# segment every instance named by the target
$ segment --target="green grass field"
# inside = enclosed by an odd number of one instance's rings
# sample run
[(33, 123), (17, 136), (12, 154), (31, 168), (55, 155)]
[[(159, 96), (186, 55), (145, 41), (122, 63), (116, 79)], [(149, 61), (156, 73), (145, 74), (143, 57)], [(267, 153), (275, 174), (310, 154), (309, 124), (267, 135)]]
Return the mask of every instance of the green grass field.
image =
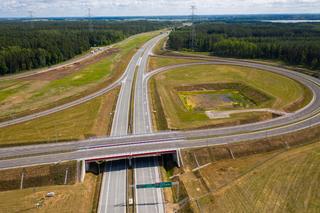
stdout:
[(51, 79), (50, 78), (41, 76), (30, 79), (8, 80), (0, 80), (0, 120), (4, 120), (16, 116), (20, 116), (49, 108), (74, 100), (82, 96), (86, 95), (106, 86), (116, 80), (123, 72), (132, 56), (140, 46), (141, 46), (147, 41), (158, 34), (160, 32), (157, 31), (153, 32), (140, 34), (113, 45), (116, 51), (96, 62), (88, 65), (66, 75), (61, 76), (57, 73), (55, 78)]
[(303, 86), (299, 83), (286, 77), (269, 72), (244, 67), (220, 65), (195, 65), (190, 67), (179, 68), (160, 74), (156, 75), (154, 79), (156, 86), (151, 88), (151, 92), (154, 93), (155, 91), (159, 94), (163, 110), (167, 119), (168, 125), (170, 129), (186, 129), (199, 128), (205, 126), (209, 126), (227, 122), (232, 122), (239, 119), (239, 117), (247, 117), (242, 115), (235, 115), (228, 119), (220, 120), (210, 120), (203, 112), (195, 111), (188, 111), (184, 106), (179, 97), (177, 90), (178, 87), (183, 86), (202, 84), (227, 83), (240, 83), (251, 87), (256, 90), (266, 94), (274, 100), (272, 101), (268, 101), (260, 105), (259, 108), (271, 108), (279, 110), (285, 110), (289, 111), (296, 108), (296, 104), (301, 107), (307, 104), (311, 99), (311, 93)]
[(181, 177), (184, 182), (190, 197), (198, 200), (198, 207), (194, 201), (192, 205), (195, 212), (200, 212), (199, 205), (202, 212), (275, 212), (320, 212), (320, 142), (316, 143), (291, 149), (287, 151), (277, 151), (261, 154), (252, 155), (234, 160), (221, 160), (211, 164), (199, 170), (196, 176), (192, 173), (188, 172)]
[(87, 137), (108, 135), (109, 131), (108, 131), (112, 121), (112, 115), (114, 106), (116, 102), (119, 89), (115, 89), (105, 95), (80, 105), (57, 113), (20, 124), (3, 128), (0, 128), (0, 146), (9, 146), (14, 145), (51, 142), (67, 140), (72, 140), (83, 139)]
[(152, 56), (149, 60), (148, 69), (150, 71), (155, 70), (155, 69), (167, 66), (178, 64), (183, 64), (187, 63), (202, 62), (199, 60), (187, 59), (179, 58), (161, 57)]

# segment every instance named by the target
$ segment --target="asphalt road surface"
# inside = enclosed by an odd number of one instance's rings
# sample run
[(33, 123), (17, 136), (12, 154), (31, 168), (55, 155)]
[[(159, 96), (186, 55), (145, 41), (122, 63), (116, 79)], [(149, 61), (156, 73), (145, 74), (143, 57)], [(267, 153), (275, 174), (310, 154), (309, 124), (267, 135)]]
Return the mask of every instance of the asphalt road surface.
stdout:
[[(136, 212), (141, 212), (150, 213), (148, 212), (157, 213), (164, 213), (163, 199), (162, 194), (162, 189), (146, 188), (148, 189), (135, 189)], [(135, 159), (134, 163), (135, 173), (135, 184), (145, 184), (156, 183), (161, 181), (160, 179), (157, 160), (153, 157), (154, 158), (141, 158)]]
[[(129, 64), (127, 69), (121, 77), (116, 81), (102, 89), (94, 93), (76, 100), (56, 107), (43, 111), (29, 115), (2, 122), (0, 122), (0, 128), (25, 122), (28, 121), (38, 118), (46, 116), (54, 113), (59, 112), (64, 110), (84, 103), (105, 94), (123, 83), (127, 76), (131, 77), (130, 76), (130, 71), (133, 70), (129, 67), (131, 66), (136, 66), (137, 61), (141, 54), (144, 50), (142, 47), (133, 57)], [(36, 72), (31, 74), (27, 73), (21, 75), (24, 77), (37, 74), (40, 74)], [(80, 60), (84, 60), (88, 58), (89, 57), (93, 57), (91, 54), (89, 55), (81, 58), (76, 61)], [(40, 72), (46, 72), (51, 71), (55, 69), (57, 69), (57, 66), (53, 69), (45, 70)], [(70, 63), (62, 65), (58, 65), (58, 68), (63, 67), (69, 65), (69, 64)], [(104, 47), (102, 51), (104, 51), (111, 47)], [(138, 35), (136, 35), (129, 38), (130, 39), (131, 39)], [(72, 63), (76, 63), (74, 62), (69, 62)], [(120, 131), (122, 130), (118, 130), (116, 131)], [(10, 75), (8, 78), (11, 77)]]
[[(145, 50), (140, 62), (136, 76), (135, 86), (134, 93), (134, 102), (133, 125), (133, 134), (147, 134), (152, 132), (152, 126), (150, 113), (149, 108), (147, 104), (147, 97), (144, 91), (143, 85), (147, 67), (148, 59), (151, 54), (154, 47), (160, 40), (166, 36), (165, 34), (152, 40)], [(135, 201), (136, 211), (139, 213), (150, 213), (148, 212), (160, 213), (164, 212), (164, 202), (161, 189), (156, 189), (152, 188), (150, 189), (136, 189), (135, 194)], [(160, 181), (159, 168), (157, 163), (157, 159), (155, 157), (153, 158), (137, 159), (134, 164), (135, 180), (135, 184), (148, 184), (158, 182)]]
[[(135, 79), (136, 68), (146, 66), (149, 54), (150, 48), (154, 46), (163, 36), (163, 34), (152, 39), (146, 43), (135, 53), (128, 66), (124, 76), (122, 79), (122, 84), (118, 98), (112, 125), (111, 136), (124, 136), (128, 135), (131, 98), (133, 83)], [(120, 213), (121, 212), (126, 212), (127, 176), (126, 174), (127, 170), (127, 166), (124, 161), (118, 161), (114, 167), (113, 162), (107, 162), (106, 169), (103, 174), (98, 210), (99, 213), (110, 212)], [(110, 182), (112, 183), (112, 187), (110, 187)]]
[[(99, 149), (103, 150), (107, 149), (114, 150), (108, 154), (114, 155), (125, 154), (127, 146), (136, 146), (137, 144), (147, 147), (137, 150), (142, 151), (148, 150), (148, 145), (153, 144), (162, 144), (161, 149), (171, 148), (173, 145), (177, 147), (196, 147), (198, 144), (189, 143), (190, 139), (202, 137), (214, 137), (218, 138), (226, 136), (232, 137), (232, 141), (249, 140), (254, 136), (254, 138), (262, 138), (285, 134), (308, 128), (320, 124), (320, 95), (319, 80), (309, 76), (299, 73), (280, 68), (264, 65), (251, 63), (235, 60), (221, 60), (214, 62), (204, 62), (209, 63), (226, 64), (230, 63), (234, 65), (248, 66), (252, 66), (269, 71), (274, 71), (283, 75), (296, 79), (311, 89), (314, 94), (314, 98), (310, 104), (295, 113), (288, 116), (283, 116), (272, 120), (230, 127), (202, 130), (175, 132), (153, 133), (145, 135), (141, 135), (117, 137), (112, 137), (72, 142), (52, 144), (35, 145), (19, 147), (5, 148), (0, 149), (0, 158), (13, 158), (5, 161), (0, 161), (0, 168), (6, 168), (31, 165), (38, 163), (31, 160), (25, 161), (18, 158), (25, 155), (46, 154), (52, 152), (65, 152), (69, 159), (75, 159), (76, 153), (84, 152), (91, 153), (86, 156), (98, 156), (103, 156), (98, 154)], [(171, 66), (160, 70), (154, 71), (145, 78), (145, 85), (149, 77), (161, 71), (169, 70), (177, 66)], [(176, 143), (177, 140), (185, 141), (181, 145)], [(216, 142), (210, 143), (213, 139), (209, 139), (207, 144), (216, 144)], [(58, 162), (59, 158), (53, 159), (49, 162)], [(191, 66), (191, 64), (187, 64), (182, 66)], [(165, 144), (165, 142), (173, 142), (170, 144)], [(242, 136), (247, 134), (247, 138)], [(230, 141), (222, 141), (224, 143)], [(78, 159), (82, 159), (81, 155)], [(42, 161), (44, 163), (49, 161)]]
[[(164, 72), (176, 67), (187, 66), (193, 66), (194, 64), (177, 65), (159, 69), (144, 75), (140, 67), (138, 73), (142, 73), (142, 83), (137, 74), (139, 89), (135, 89), (135, 96), (140, 97), (142, 93), (142, 98), (136, 100), (138, 105), (134, 127), (134, 133), (142, 135), (127, 136), (128, 124), (128, 116), (127, 110), (130, 105), (130, 97), (132, 86), (132, 68), (145, 63), (144, 58), (148, 51), (145, 51), (149, 45), (154, 44), (147, 43), (142, 50), (137, 52), (138, 56), (135, 55), (130, 63), (132, 62), (131, 68), (126, 71), (122, 78), (117, 81), (118, 85), (123, 84), (123, 94), (119, 96), (118, 103), (122, 110), (116, 110), (112, 137), (64, 143), (18, 147), (0, 149), (0, 169), (10, 168), (51, 163), (67, 160), (92, 159), (94, 158), (129, 156), (138, 153), (151, 153), (172, 150), (230, 143), (252, 140), (281, 135), (294, 132), (312, 127), (320, 124), (320, 80), (312, 77), (299, 73), (276, 67), (248, 62), (241, 60), (218, 59), (208, 62), (197, 63), (197, 65), (204, 64), (226, 64), (251, 67), (281, 74), (294, 79), (307, 86), (313, 92), (314, 97), (311, 103), (302, 109), (292, 114), (280, 117), (272, 120), (230, 127), (212, 129), (177, 132), (149, 133), (151, 130), (149, 111), (147, 95), (147, 83), (151, 76), (157, 73)], [(99, 210), (102, 205), (112, 209), (107, 212), (118, 212), (122, 211), (125, 200), (122, 193), (123, 189), (118, 186), (116, 191), (102, 190), (107, 192), (103, 197), (104, 204), (99, 205)], [(118, 181), (118, 184), (126, 185), (122, 178), (127, 166), (120, 161), (113, 164), (107, 164), (105, 174), (110, 176), (104, 178), (104, 186), (108, 186), (108, 182)], [(143, 170), (141, 174), (149, 174), (154, 177), (151, 179), (141, 179), (137, 178), (137, 181), (152, 181), (157, 176), (154, 170), (145, 171), (148, 166), (155, 168), (156, 165), (147, 165), (137, 162), (136, 166), (138, 170)], [(137, 196), (139, 204), (151, 203), (155, 205), (138, 205), (139, 211), (146, 212), (146, 210), (140, 208), (140, 206), (152, 206), (152, 209), (162, 201), (143, 201), (145, 195)], [(147, 127), (149, 122), (149, 129), (142, 129), (143, 126)], [(124, 102), (119, 103), (122, 98)]]

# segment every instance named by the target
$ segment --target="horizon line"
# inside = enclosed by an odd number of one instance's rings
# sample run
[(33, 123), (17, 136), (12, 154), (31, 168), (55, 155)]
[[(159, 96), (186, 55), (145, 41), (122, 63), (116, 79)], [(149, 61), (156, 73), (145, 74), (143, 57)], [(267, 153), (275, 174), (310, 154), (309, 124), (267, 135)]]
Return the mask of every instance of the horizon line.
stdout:
[[(294, 13), (242, 13), (236, 14), (232, 13), (228, 14), (229, 13), (221, 14), (198, 14), (195, 16), (252, 16), (275, 15), (320, 15), (320, 12), (314, 13), (298, 13), (292, 12)], [(185, 14), (187, 15), (131, 15), (123, 16), (125, 15), (115, 16), (110, 16), (106, 15), (98, 16), (92, 16), (90, 17), (91, 19), (96, 18), (138, 18), (155, 17), (153, 18), (160, 17), (183, 17), (192, 16), (189, 14)], [(31, 19), (37, 19), (54, 18), (89, 18), (86, 16), (35, 16)], [(30, 19), (32, 18), (25, 16), (5, 16), (1, 17), (0, 15), (0, 19)]]

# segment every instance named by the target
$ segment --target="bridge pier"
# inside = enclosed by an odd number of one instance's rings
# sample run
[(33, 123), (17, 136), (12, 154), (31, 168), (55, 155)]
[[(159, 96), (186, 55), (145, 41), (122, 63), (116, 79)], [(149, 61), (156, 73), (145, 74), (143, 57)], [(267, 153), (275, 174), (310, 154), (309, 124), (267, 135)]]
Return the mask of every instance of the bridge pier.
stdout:
[(88, 164), (85, 160), (81, 160), (80, 165), (81, 163), (80, 168), (81, 168), (80, 171), (80, 182), (83, 183), (85, 178), (86, 172), (86, 168), (88, 168), (88, 167), (87, 163)]
[(184, 165), (180, 165), (182, 164), (181, 158), (181, 154), (180, 149), (177, 149), (175, 153), (173, 155), (173, 159), (177, 164), (177, 165), (179, 168)]
[(128, 159), (129, 163), (129, 168), (132, 168), (132, 158), (131, 157)]

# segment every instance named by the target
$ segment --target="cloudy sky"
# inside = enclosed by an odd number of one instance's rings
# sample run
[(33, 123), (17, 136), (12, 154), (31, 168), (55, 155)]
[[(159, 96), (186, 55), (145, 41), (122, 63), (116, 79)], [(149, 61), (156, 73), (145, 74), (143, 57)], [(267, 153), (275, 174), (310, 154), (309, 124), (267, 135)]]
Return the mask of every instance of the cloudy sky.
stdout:
[(320, 13), (320, 0), (224, 0), (139, 0), (56, 0), (0, 0), (0, 17), (24, 17), (29, 16), (29, 11), (33, 11), (33, 16), (38, 17), (77, 16), (87, 16), (89, 6), (93, 16), (124, 16), (147, 15), (183, 15), (190, 14), (189, 6), (193, 4), (197, 6), (197, 14), (246, 14), (269, 13)]

